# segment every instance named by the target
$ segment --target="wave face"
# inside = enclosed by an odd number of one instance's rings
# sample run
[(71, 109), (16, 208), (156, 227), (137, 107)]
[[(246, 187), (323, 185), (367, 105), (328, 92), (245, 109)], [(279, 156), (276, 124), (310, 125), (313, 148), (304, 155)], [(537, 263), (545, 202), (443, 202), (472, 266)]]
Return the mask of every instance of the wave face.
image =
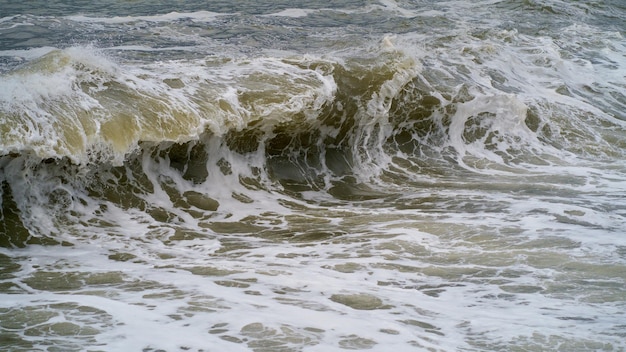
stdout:
[(321, 4), (248, 2), (209, 4), (191, 1), (176, 5), (141, 1), (122, 3), (111, 1), (85, 7), (79, 3), (3, 4), (0, 20), (0, 319), (0, 348), (11, 350), (84, 349), (295, 351), (347, 349), (400, 350), (623, 350), (626, 283), (626, 96), (623, 27), (626, 10), (620, 2), (504, 1), (454, 2), (386, 1), (336, 1)]

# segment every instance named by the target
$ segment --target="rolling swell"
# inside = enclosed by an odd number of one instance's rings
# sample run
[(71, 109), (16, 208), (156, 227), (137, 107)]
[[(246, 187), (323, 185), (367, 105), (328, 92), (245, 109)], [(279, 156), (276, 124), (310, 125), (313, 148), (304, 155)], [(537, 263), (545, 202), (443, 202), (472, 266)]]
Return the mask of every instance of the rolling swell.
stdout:
[[(170, 76), (148, 76), (145, 70), (137, 74), (103, 57), (73, 48), (53, 51), (6, 75), (6, 80), (13, 82), (14, 93), (3, 96), (2, 113), (2, 186), (3, 246), (19, 246), (41, 242), (41, 237), (54, 244), (55, 229), (80, 226), (82, 214), (91, 213), (97, 215), (108, 204), (124, 209), (144, 211), (158, 221), (169, 221), (173, 216), (161, 208), (155, 209), (146, 198), (165, 194), (175, 207), (189, 208), (189, 197), (195, 199), (194, 206), (204, 211), (216, 211), (219, 205), (216, 200), (176, 189), (172, 180), (162, 175), (171, 172), (183, 182), (201, 186), (215, 179), (216, 172), (247, 189), (271, 190), (278, 187), (293, 191), (328, 188), (324, 181), (332, 174), (351, 174), (352, 153), (358, 126), (367, 124), (363, 103), (395, 74), (393, 66), (379, 72), (365, 70), (352, 72), (336, 63), (306, 59), (265, 59), (237, 62), (227, 59), (193, 64), (194, 74), (178, 75), (169, 67), (165, 70)], [(36, 80), (43, 81), (35, 90), (22, 94)], [(232, 196), (244, 202), (250, 199), (239, 193)], [(182, 71), (190, 66), (184, 62), (178, 69)]]
[[(14, 86), (14, 96), (3, 96), (2, 117), (5, 127), (2, 131), (2, 228), (3, 247), (63, 243), (55, 229), (67, 229), (80, 237), (93, 230), (92, 223), (114, 232), (113, 211), (131, 211), (148, 222), (210, 222), (216, 218), (229, 219), (233, 205), (256, 203), (250, 192), (278, 194), (283, 205), (292, 202), (316, 203), (329, 196), (337, 201), (360, 201), (399, 196), (409, 186), (426, 187), (461, 174), (469, 180), (477, 173), (516, 175), (528, 172), (526, 166), (561, 163), (557, 150), (566, 149), (567, 138), (559, 140), (543, 117), (540, 103), (530, 107), (513, 94), (489, 92), (480, 87), (465, 84), (439, 89), (432, 86), (418, 62), (394, 49), (386, 40), (381, 50), (339, 61), (307, 57), (246, 59), (214, 58), (191, 62), (156, 63), (140, 67), (125, 66), (87, 48), (56, 49), (4, 76)], [(24, 95), (24, 85), (36, 86), (33, 81), (40, 80), (39, 88)]]
[[(257, 190), (297, 193), (306, 190), (328, 190), (336, 180), (354, 174), (355, 157), (373, 147), (366, 140), (383, 127), (393, 95), (413, 76), (414, 67), (398, 67), (406, 64), (393, 53), (386, 53), (384, 60), (377, 62), (372, 57), (348, 66), (334, 62), (304, 58), (235, 60), (229, 59), (208, 59), (202, 62), (184, 62), (162, 68), (159, 63), (150, 67), (128, 68), (84, 47), (52, 51), (4, 76), (14, 90), (2, 97), (2, 168), (3, 246), (21, 246), (46, 240), (55, 244), (56, 229), (83, 228), (112, 206), (144, 212), (155, 220), (167, 222), (177, 217), (160, 207), (155, 207), (149, 198), (163, 196), (176, 208), (195, 208), (205, 212), (217, 211), (220, 201), (211, 198), (211, 190), (181, 190), (180, 183), (188, 183), (187, 188), (227, 179), (244, 191), (227, 190), (226, 194), (244, 203), (252, 201), (242, 192)], [(30, 85), (38, 88), (23, 94)], [(80, 220), (90, 213), (89, 220)]]

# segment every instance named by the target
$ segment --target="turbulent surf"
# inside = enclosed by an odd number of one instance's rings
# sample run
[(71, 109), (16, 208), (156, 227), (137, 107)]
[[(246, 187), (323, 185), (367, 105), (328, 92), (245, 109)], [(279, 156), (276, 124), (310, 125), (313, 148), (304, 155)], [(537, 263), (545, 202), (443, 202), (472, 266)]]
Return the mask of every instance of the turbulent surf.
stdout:
[(620, 2), (502, 1), (452, 2), (364, 1), (261, 3), (107, 1), (86, 7), (73, 2), (0, 4), (0, 348), (11, 351), (141, 350), (146, 351), (230, 351), (427, 350), (431, 351), (590, 350), (622, 351), (626, 334), (626, 70), (624, 28), (626, 9)]

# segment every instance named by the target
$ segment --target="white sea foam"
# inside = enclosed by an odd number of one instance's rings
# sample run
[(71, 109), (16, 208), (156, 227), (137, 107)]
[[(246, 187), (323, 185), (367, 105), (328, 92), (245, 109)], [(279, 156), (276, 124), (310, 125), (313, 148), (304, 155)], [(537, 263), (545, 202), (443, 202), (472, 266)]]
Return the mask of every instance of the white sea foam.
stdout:
[(17, 57), (23, 60), (32, 60), (38, 58), (58, 49), (54, 47), (38, 47), (40, 48), (35, 48), (20, 50), (4, 50), (0, 51), (0, 56), (9, 57)]
[[(400, 18), (397, 27), (360, 17), (367, 25), (352, 23), (318, 30), (331, 49), (306, 56), (298, 48), (309, 27), (283, 29), (276, 18), (252, 16), (216, 28), (231, 35), (203, 46), (189, 39), (206, 28), (192, 26), (180, 36), (194, 45), (156, 41), (150, 34), (128, 42), (111, 40), (101, 51), (79, 45), (59, 50), (48, 47), (3, 51), (0, 57), (19, 57), (31, 62), (1, 77), (0, 96), (3, 111), (28, 111), (34, 118), (4, 135), (23, 138), (10, 146), (4, 137), (0, 166), (2, 226), (12, 226), (14, 211), (33, 236), (24, 248), (1, 248), (0, 333), (33, 348), (124, 350), (129, 349), (261, 351), (398, 350), (623, 350), (624, 295), (626, 166), (624, 159), (623, 85), (620, 80), (623, 64), (621, 35), (588, 25), (543, 28), (539, 35), (511, 28), (504, 16), (508, 9), (485, 16), (499, 1), (426, 3), (384, 1), (361, 9), (333, 9), (336, 13), (376, 15), (381, 9)], [(53, 116), (49, 109), (61, 100), (83, 110), (101, 109), (93, 124), (101, 126), (121, 106), (132, 123), (115, 131), (118, 135), (137, 126), (143, 131), (121, 144), (118, 161), (75, 165), (55, 159), (42, 162), (25, 152), (25, 144), (36, 144), (44, 157), (59, 157)], [(145, 21), (163, 24), (188, 19), (210, 22), (215, 13), (201, 11), (150, 16), (66, 17), (76, 22), (122, 24)], [(292, 17), (286, 23), (309, 19), (314, 10), (296, 8), (268, 15)], [(416, 23), (429, 20), (425, 14), (447, 17), (449, 28), (433, 22), (422, 33)], [(276, 48), (255, 48), (264, 36), (276, 38)], [(331, 152), (347, 165), (334, 175)], [(351, 186), (368, 190), (363, 198), (350, 197)], [(84, 142), (97, 147), (100, 126)], [(198, 55), (191, 59), (168, 56), (174, 50)], [(274, 174), (291, 171), (311, 184)], [(149, 108), (138, 112), (132, 109), (149, 100)], [(230, 43), (226, 53), (217, 51), (223, 41)], [(345, 185), (347, 195), (331, 192)], [(46, 236), (60, 245), (43, 245)], [(319, 114), (329, 109), (337, 120)], [(151, 125), (141, 118), (149, 115), (157, 124)], [(116, 91), (107, 101), (100, 94)], [(133, 94), (132, 104), (121, 101)]]
[[(321, 71), (300, 68), (280, 59), (268, 59), (246, 60), (223, 65), (219, 70), (210, 69), (205, 61), (156, 63), (144, 67), (121, 66), (111, 61), (103, 54), (88, 47), (73, 47), (65, 50), (51, 50), (44, 55), (43, 51), (25, 54), (42, 56), (22, 70), (6, 76), (0, 98), (4, 111), (19, 118), (21, 122), (7, 121), (21, 126), (9, 131), (2, 146), (3, 153), (31, 150), (42, 157), (66, 156), (76, 161), (84, 160), (91, 149), (101, 144), (104, 148), (112, 147), (118, 163), (142, 141), (166, 141), (183, 142), (197, 138), (208, 128), (218, 136), (234, 129), (241, 129), (253, 121), (264, 120), (268, 124), (284, 122), (300, 112), (313, 118), (319, 108), (333, 98), (336, 87), (332, 77)], [(144, 98), (138, 101), (119, 101), (114, 105), (99, 97), (111, 90), (106, 86), (115, 81), (121, 91)], [(109, 131), (116, 123), (118, 114), (134, 114), (134, 122), (126, 122), (129, 128), (120, 135)], [(66, 135), (75, 131), (82, 141), (73, 144)], [(180, 83), (181, 87), (173, 89), (166, 83), (168, 79)], [(146, 104), (136, 111), (135, 104)], [(86, 90), (80, 87), (84, 84), (92, 85)], [(60, 105), (49, 110), (48, 104)], [(62, 111), (58, 116), (54, 114), (55, 109)], [(146, 116), (142, 111), (155, 111)], [(91, 116), (85, 121), (81, 114)], [(58, 140), (68, 145), (57, 145)]]
[(150, 16), (131, 16), (99, 17), (95, 17), (80, 15), (67, 16), (66, 18), (73, 21), (91, 23), (95, 22), (99, 23), (118, 24), (129, 23), (138, 21), (155, 22), (168, 22), (180, 20), (189, 19), (195, 22), (209, 22), (214, 20), (220, 16), (230, 15), (229, 14), (225, 14), (207, 11), (198, 11), (196, 12), (182, 13), (176, 12), (172, 12), (165, 14)]
[(399, 6), (397, 2), (393, 0), (379, 0), (379, 2), (383, 5), (385, 10), (391, 11), (402, 17), (411, 18), (421, 15), (423, 16), (424, 15), (423, 11), (422, 13), (415, 11), (405, 9)]
[(289, 17), (296, 18), (305, 17), (309, 15), (309, 14), (313, 12), (317, 12), (316, 10), (304, 9), (294, 8), (290, 8), (292, 9), (286, 9), (279, 12), (270, 14), (268, 15), (263, 15), (266, 16)]

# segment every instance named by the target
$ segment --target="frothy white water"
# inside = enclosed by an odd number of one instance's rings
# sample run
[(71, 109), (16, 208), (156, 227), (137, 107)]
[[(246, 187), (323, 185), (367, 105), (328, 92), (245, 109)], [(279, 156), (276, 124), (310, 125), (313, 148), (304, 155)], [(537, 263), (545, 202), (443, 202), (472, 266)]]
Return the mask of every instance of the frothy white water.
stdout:
[[(626, 262), (626, 176), (624, 131), (623, 38), (619, 32), (594, 24), (566, 24), (572, 15), (588, 20), (599, 12), (591, 4), (519, 1), (421, 3), (386, 1), (328, 9), (313, 5), (252, 9), (224, 16), (202, 9), (150, 15), (88, 16), (69, 14), (58, 19), (102, 33), (100, 48), (66, 44), (0, 51), (7, 68), (1, 82), (0, 216), (0, 346), (15, 350), (315, 351), (358, 350), (506, 351), (511, 350), (624, 350)], [(16, 18), (3, 17), (0, 30), (12, 29)], [(515, 24), (519, 16), (536, 19), (540, 25)], [(110, 40), (122, 28), (132, 39)]]
[(232, 60), (225, 58), (213, 62), (211, 58), (202, 61), (157, 63), (144, 66), (122, 66), (108, 59), (106, 55), (87, 47), (74, 47), (64, 50), (52, 50), (20, 70), (5, 75), (0, 100), (2, 122), (8, 127), (2, 131), (3, 140), (0, 149), (3, 154), (31, 152), (42, 158), (68, 158), (78, 163), (87, 161), (93, 155), (111, 159), (114, 164), (121, 164), (127, 155), (135, 150), (139, 142), (183, 142), (199, 138), (201, 134), (208, 131), (216, 135), (222, 135), (232, 130), (241, 130), (252, 122), (260, 121), (268, 131), (275, 124), (289, 120), (298, 114), (314, 118), (317, 110), (334, 96), (335, 84), (328, 72), (306, 68), (309, 58)]
[(198, 12), (187, 13), (171, 12), (163, 15), (147, 16), (126, 16), (122, 17), (118, 16), (112, 17), (93, 17), (81, 15), (69, 16), (66, 17), (67, 19), (78, 22), (97, 22), (111, 24), (119, 24), (133, 22), (169, 22), (188, 19), (197, 22), (210, 22), (221, 16), (228, 16), (232, 14), (219, 13), (207, 11), (196, 11)]
[[(17, 252), (2, 252), (22, 258), (19, 276), (33, 287), (23, 286), (30, 294), (13, 294), (1, 304), (16, 314), (29, 314), (26, 307), (60, 315), (55, 319), (48, 319), (41, 329), (64, 322), (95, 328), (93, 323), (77, 313), (66, 312), (76, 306), (97, 308), (100, 325), (97, 333), (86, 334), (111, 349), (134, 347), (248, 350), (363, 348), (382, 351), (390, 348), (433, 348), (437, 350), (500, 349), (513, 345), (522, 348), (552, 348), (554, 343), (567, 349), (620, 347), (619, 325), (623, 318), (619, 296), (611, 298), (601, 287), (617, 285), (623, 277), (615, 263), (604, 263), (612, 245), (617, 238), (607, 238), (605, 231), (597, 230), (575, 236), (577, 225), (564, 223), (556, 228), (549, 212), (528, 215), (524, 205), (511, 208), (510, 221), (523, 214), (522, 222), (505, 223), (498, 214), (439, 216), (397, 210), (357, 211), (352, 207), (335, 207), (332, 211), (340, 217), (325, 216), (332, 224), (350, 226), (353, 230), (325, 241), (294, 243), (256, 240), (247, 236), (210, 234), (172, 246), (150, 239), (150, 228), (141, 229), (129, 218), (123, 238), (65, 249), (50, 255), (48, 249), (33, 246)], [(140, 256), (124, 261), (120, 253), (138, 254), (142, 249), (157, 256)], [(569, 207), (563, 214), (576, 219), (579, 210)], [(80, 345), (89, 339), (80, 335), (73, 340)], [(593, 244), (595, 236), (603, 236), (607, 242)], [(129, 235), (140, 232), (144, 235), (129, 242)], [(476, 225), (484, 228), (482, 234), (472, 234)], [(111, 250), (118, 251), (117, 261), (111, 261)], [(57, 283), (45, 284), (47, 274)], [(57, 337), (68, 343), (61, 330)], [(37, 293), (44, 287), (53, 293)], [(598, 333), (603, 335), (603, 342), (597, 342)], [(26, 339), (38, 340), (37, 334)]]

